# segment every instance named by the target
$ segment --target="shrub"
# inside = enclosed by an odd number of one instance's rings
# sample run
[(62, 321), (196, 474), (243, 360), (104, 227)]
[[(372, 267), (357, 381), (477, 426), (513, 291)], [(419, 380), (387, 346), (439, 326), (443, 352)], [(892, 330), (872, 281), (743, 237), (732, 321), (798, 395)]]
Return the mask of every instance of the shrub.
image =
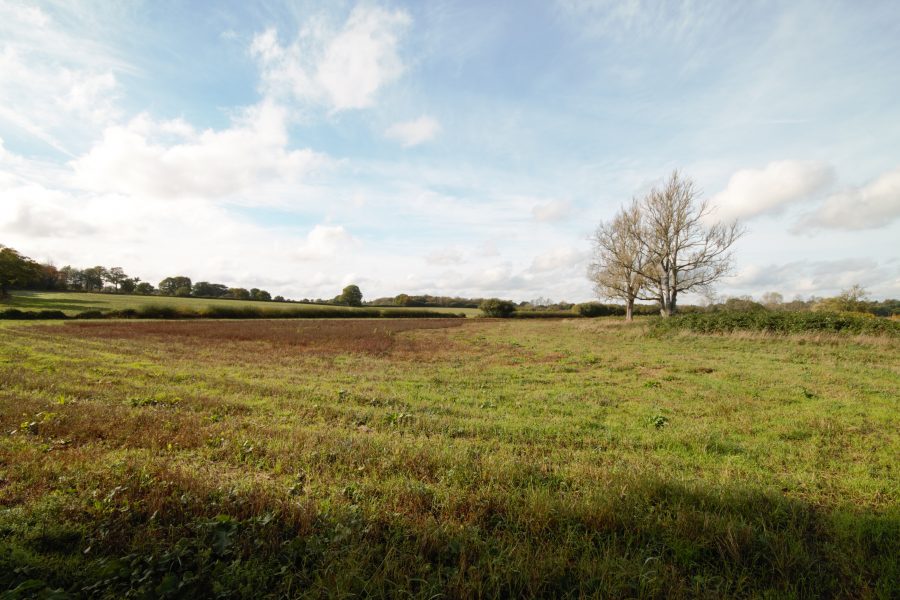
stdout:
[(488, 317), (506, 318), (511, 317), (516, 310), (516, 307), (514, 303), (510, 301), (494, 298), (482, 300), (478, 308)]
[(135, 311), (137, 316), (140, 318), (155, 319), (169, 319), (180, 318), (187, 316), (173, 307), (167, 306), (146, 305), (141, 307), (140, 307)]
[(46, 320), (57, 320), (64, 319), (68, 318), (66, 314), (59, 310), (41, 310), (33, 314), (35, 319)]
[(577, 316), (571, 311), (554, 311), (550, 310), (530, 311), (521, 311), (517, 310), (509, 316), (513, 318), (522, 319), (548, 319), (571, 318)]
[(439, 313), (435, 311), (410, 309), (394, 309), (390, 310), (379, 310), (380, 316), (386, 318), (464, 318), (467, 316), (463, 313)]
[(579, 316), (592, 318), (597, 317), (615, 315), (625, 315), (625, 306), (603, 304), (598, 302), (588, 302), (578, 304), (572, 308), (572, 312)]
[(680, 330), (686, 330), (702, 333), (727, 333), (740, 330), (787, 334), (817, 332), (900, 336), (900, 323), (886, 319), (849, 313), (831, 312), (779, 312), (754, 310), (743, 312), (721, 312), (677, 315), (669, 318), (656, 321), (653, 326), (653, 330), (659, 333)]
[(66, 314), (61, 311), (57, 310), (23, 311), (16, 309), (8, 309), (0, 312), (0, 319), (13, 320), (49, 320), (64, 319), (68, 318)]
[(105, 317), (104, 313), (98, 310), (87, 310), (76, 314), (74, 318), (79, 319), (100, 319)]

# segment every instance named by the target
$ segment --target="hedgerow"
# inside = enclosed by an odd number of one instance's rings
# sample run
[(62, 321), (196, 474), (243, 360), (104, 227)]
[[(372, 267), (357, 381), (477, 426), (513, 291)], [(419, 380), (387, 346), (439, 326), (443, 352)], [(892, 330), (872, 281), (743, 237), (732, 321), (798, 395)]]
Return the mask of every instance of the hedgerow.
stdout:
[(651, 329), (656, 333), (684, 330), (702, 333), (728, 333), (736, 331), (752, 331), (785, 334), (816, 333), (837, 333), (900, 336), (900, 322), (858, 313), (824, 312), (781, 312), (759, 310), (745, 312), (725, 311), (721, 312), (685, 314), (655, 321)]

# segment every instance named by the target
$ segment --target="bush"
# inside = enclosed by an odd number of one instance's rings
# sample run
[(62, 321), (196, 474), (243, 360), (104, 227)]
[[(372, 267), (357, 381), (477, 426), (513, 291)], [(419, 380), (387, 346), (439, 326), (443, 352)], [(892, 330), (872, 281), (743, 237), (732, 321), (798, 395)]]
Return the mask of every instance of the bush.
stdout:
[(189, 315), (181, 312), (174, 307), (166, 306), (147, 305), (138, 308), (135, 312), (137, 317), (148, 319), (169, 319), (182, 318)]
[(479, 308), (487, 317), (507, 318), (512, 316), (516, 309), (514, 302), (494, 298), (484, 300), (480, 303)]
[(578, 316), (571, 311), (560, 311), (546, 310), (534, 311), (536, 310), (522, 311), (516, 310), (513, 314), (509, 315), (513, 318), (520, 319), (549, 319), (572, 318)]
[(76, 314), (74, 318), (79, 319), (100, 319), (105, 317), (104, 313), (98, 310), (87, 310)]
[(63, 312), (59, 310), (41, 310), (33, 314), (35, 319), (46, 320), (55, 320), (68, 319), (67, 315)]
[(625, 315), (625, 306), (603, 304), (598, 302), (588, 302), (577, 304), (572, 308), (572, 312), (579, 316), (592, 318), (596, 317), (616, 315)]
[(658, 333), (681, 330), (686, 330), (701, 333), (727, 333), (741, 330), (767, 332), (783, 334), (818, 332), (900, 336), (900, 323), (886, 319), (850, 313), (830, 312), (779, 312), (754, 310), (743, 312), (726, 312), (702, 313), (679, 315), (664, 319), (660, 319), (653, 324), (653, 330)]
[(61, 311), (57, 310), (23, 311), (16, 309), (8, 309), (0, 312), (0, 319), (11, 320), (51, 320), (64, 319), (68, 318), (66, 314)]
[(466, 318), (465, 313), (440, 313), (435, 311), (410, 309), (392, 309), (390, 310), (379, 310), (380, 316), (384, 318)]

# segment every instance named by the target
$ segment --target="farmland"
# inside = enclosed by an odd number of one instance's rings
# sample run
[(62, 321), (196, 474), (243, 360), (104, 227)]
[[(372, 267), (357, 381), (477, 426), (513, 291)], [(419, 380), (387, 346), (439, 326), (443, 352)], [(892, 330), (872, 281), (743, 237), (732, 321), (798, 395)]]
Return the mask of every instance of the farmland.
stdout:
[[(346, 311), (349, 307), (315, 304), (307, 304), (288, 302), (265, 302), (224, 299), (187, 298), (164, 296), (148, 296), (99, 293), (16, 291), (11, 294), (9, 298), (0, 300), (0, 310), (11, 308), (26, 311), (49, 310), (59, 310), (70, 316), (87, 311), (116, 311), (140, 309), (145, 307), (158, 308), (163, 307), (189, 311), (200, 311), (211, 308), (250, 309), (271, 312), (276, 316), (279, 312), (290, 311), (301, 311), (305, 309)], [(475, 309), (459, 308), (429, 308), (417, 310), (427, 310), (439, 313), (448, 313), (473, 315), (479, 311)], [(385, 307), (383, 311), (404, 310), (401, 308)]]
[(900, 343), (893, 337), (652, 334), (646, 326), (605, 319), (537, 321), (387, 320), (374, 321), (113, 321), (49, 323), (0, 323), (0, 589), (24, 597), (53, 590), (102, 597), (304, 597), (365, 595), (424, 597), (503, 596), (708, 597), (890, 597), (900, 586), (900, 502), (898, 406), (900, 395)]

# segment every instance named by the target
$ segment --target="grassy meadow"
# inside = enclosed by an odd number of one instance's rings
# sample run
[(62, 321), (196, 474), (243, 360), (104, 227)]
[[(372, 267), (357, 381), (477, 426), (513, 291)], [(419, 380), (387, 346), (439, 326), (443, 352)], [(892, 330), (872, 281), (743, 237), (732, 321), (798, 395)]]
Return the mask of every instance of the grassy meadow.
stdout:
[[(626, 327), (620, 320), (405, 320), (0, 322), (0, 597), (377, 597), (892, 598), (900, 587), (900, 427), (900, 340), (873, 337), (653, 334), (644, 323)], [(59, 295), (60, 309), (80, 311), (83, 294)]]
[[(140, 309), (146, 307), (163, 307), (189, 311), (201, 311), (212, 308), (252, 309), (271, 312), (277, 317), (278, 312), (308, 309), (346, 311), (349, 307), (315, 304), (307, 304), (283, 302), (269, 302), (223, 299), (159, 296), (150, 296), (98, 293), (22, 291), (13, 291), (8, 298), (0, 300), (0, 310), (11, 308), (27, 311), (48, 310), (59, 310), (70, 316), (87, 311), (99, 311), (104, 312)], [(415, 309), (446, 313), (474, 315), (480, 311), (470, 308), (444, 308), (437, 307)], [(400, 307), (385, 307), (384, 310), (405, 310)]]

